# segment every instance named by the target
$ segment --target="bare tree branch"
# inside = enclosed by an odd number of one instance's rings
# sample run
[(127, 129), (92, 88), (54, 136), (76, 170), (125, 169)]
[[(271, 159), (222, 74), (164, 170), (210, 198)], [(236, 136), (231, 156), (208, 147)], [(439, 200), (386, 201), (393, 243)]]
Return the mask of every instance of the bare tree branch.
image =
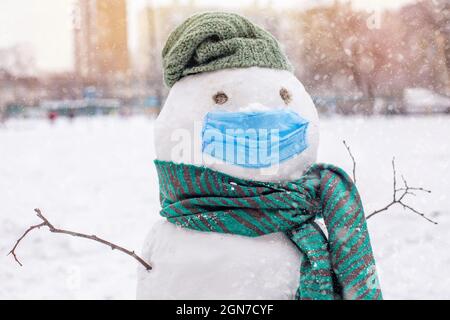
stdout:
[(103, 244), (109, 246), (113, 250), (117, 250), (122, 252), (132, 257), (145, 267), (148, 271), (152, 269), (151, 265), (148, 263), (134, 252), (124, 248), (120, 246), (98, 237), (94, 235), (89, 235), (85, 234), (57, 228), (45, 217), (43, 215), (40, 209), (34, 209), (37, 215), (43, 222), (39, 224), (29, 227), (24, 233), (16, 242), (14, 246), (8, 254), (13, 256), (16, 262), (22, 267), (22, 264), (17, 257), (16, 250), (19, 244), (26, 236), (30, 232), (35, 229), (38, 229), (42, 227), (48, 227), (49, 231), (53, 233), (67, 234), (74, 237), (78, 237), (92, 240)]
[[(366, 216), (366, 221), (367, 220), (380, 213), (389, 210), (392, 206), (396, 205), (400, 205), (404, 210), (408, 210), (418, 215), (423, 218), (429, 222), (434, 224), (438, 224), (437, 222), (429, 218), (423, 213), (416, 209), (405, 203), (405, 199), (408, 195), (415, 196), (415, 192), (431, 193), (431, 191), (421, 187), (413, 187), (409, 186), (404, 176), (401, 176), (403, 184), (403, 187), (397, 188), (397, 172), (395, 164), (395, 156), (392, 160), (393, 180), (393, 194), (391, 202), (385, 206), (379, 209), (374, 211)], [(351, 158), (353, 165), (353, 179), (356, 184), (356, 161), (352, 153), (350, 148), (344, 139), (343, 143), (347, 150)]]
[(356, 185), (356, 162), (354, 157), (349, 146), (347, 144), (345, 140), (343, 140), (343, 143), (347, 150), (352, 160), (353, 166), (353, 171), (352, 169), (353, 175), (353, 181)]

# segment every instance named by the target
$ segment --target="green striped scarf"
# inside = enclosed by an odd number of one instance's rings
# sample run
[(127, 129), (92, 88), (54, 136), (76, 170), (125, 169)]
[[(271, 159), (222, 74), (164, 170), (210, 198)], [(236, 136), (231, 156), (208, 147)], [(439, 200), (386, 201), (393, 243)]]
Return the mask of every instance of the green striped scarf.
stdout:
[[(304, 255), (300, 272), (300, 284), (296, 295), (296, 299), (382, 299), (379, 283), (362, 205), (356, 186), (342, 169), (326, 164), (315, 164), (297, 181), (275, 183), (251, 181), (237, 178), (203, 167), (155, 160), (160, 187), (161, 215), (174, 224), (199, 231), (235, 234), (254, 237), (276, 232), (284, 232)], [(328, 232), (328, 238), (315, 222), (315, 218), (323, 218)]]

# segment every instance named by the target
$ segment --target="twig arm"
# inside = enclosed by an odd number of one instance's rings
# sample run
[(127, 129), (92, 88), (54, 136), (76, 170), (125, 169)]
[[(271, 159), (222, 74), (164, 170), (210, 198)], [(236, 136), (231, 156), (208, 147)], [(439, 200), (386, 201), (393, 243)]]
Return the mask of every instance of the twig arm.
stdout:
[[(406, 196), (411, 195), (415, 195), (414, 191), (416, 192), (431, 193), (431, 191), (420, 187), (413, 187), (409, 186), (405, 178), (401, 176), (404, 185), (401, 189), (397, 187), (397, 172), (395, 162), (395, 157), (391, 161), (392, 166), (393, 176), (393, 188), (392, 201), (385, 206), (381, 208), (374, 211), (366, 216), (366, 220), (369, 219), (382, 212), (387, 211), (394, 205), (399, 205), (403, 207), (403, 209), (408, 210), (418, 215), (429, 222), (437, 225), (437, 222), (429, 218), (423, 213), (412, 207), (404, 202)], [(356, 184), (356, 161), (349, 146), (345, 140), (342, 141), (352, 161), (353, 167), (352, 171), (353, 175), (353, 180)]]
[(356, 161), (352, 153), (350, 148), (346, 142), (347, 141), (343, 140), (343, 143), (346, 148), (348, 153), (351, 158), (353, 166), (352, 171), (353, 177), (353, 181), (356, 185)]
[(399, 205), (403, 207), (403, 209), (408, 210), (418, 215), (429, 222), (434, 224), (438, 224), (437, 222), (429, 218), (423, 213), (412, 207), (404, 202), (406, 196), (411, 195), (416, 195), (411, 191), (417, 191), (427, 193), (431, 193), (431, 191), (420, 187), (410, 187), (407, 182), (405, 178), (402, 176), (404, 186), (401, 188), (397, 188), (397, 175), (395, 163), (395, 158), (392, 159), (393, 181), (393, 192), (392, 201), (384, 207), (376, 210), (371, 213), (365, 219), (369, 219), (378, 214), (382, 212), (386, 211), (395, 205)]
[(72, 231), (63, 229), (56, 228), (42, 213), (40, 209), (34, 209), (37, 215), (43, 222), (37, 225), (32, 226), (27, 229), (24, 233), (16, 242), (14, 246), (8, 254), (13, 256), (16, 262), (22, 267), (22, 264), (17, 257), (16, 250), (19, 244), (26, 236), (30, 232), (35, 229), (38, 229), (45, 226), (48, 227), (49, 231), (53, 233), (65, 234), (70, 236), (88, 239), (101, 243), (108, 246), (113, 250), (117, 250), (122, 252), (132, 257), (145, 267), (147, 271), (152, 269), (151, 265), (133, 251), (124, 248), (120, 246), (101, 238), (94, 235), (89, 235), (82, 233)]

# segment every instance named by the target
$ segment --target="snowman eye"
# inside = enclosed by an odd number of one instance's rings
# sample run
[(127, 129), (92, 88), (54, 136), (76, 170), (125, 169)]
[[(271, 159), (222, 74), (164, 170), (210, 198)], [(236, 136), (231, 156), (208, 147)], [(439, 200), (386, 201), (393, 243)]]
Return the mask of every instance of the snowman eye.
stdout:
[(227, 102), (228, 101), (228, 97), (225, 93), (220, 91), (221, 92), (217, 92), (214, 96), (213, 94), (213, 99), (215, 103), (221, 105)]
[(282, 87), (279, 93), (281, 97), (287, 106), (292, 100), (292, 96), (291, 94), (286, 88)]

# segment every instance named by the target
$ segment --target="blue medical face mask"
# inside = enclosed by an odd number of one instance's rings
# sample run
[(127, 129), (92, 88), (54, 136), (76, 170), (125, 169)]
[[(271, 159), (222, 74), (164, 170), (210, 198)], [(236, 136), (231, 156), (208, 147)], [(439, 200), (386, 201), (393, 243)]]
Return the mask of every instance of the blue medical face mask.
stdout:
[(218, 111), (208, 113), (205, 118), (202, 133), (202, 152), (227, 163), (248, 168), (263, 168), (273, 166), (287, 160), (304, 151), (308, 146), (306, 139), (306, 135), (309, 122), (295, 112), (287, 110), (269, 110), (271, 111), (243, 112), (228, 112)]

